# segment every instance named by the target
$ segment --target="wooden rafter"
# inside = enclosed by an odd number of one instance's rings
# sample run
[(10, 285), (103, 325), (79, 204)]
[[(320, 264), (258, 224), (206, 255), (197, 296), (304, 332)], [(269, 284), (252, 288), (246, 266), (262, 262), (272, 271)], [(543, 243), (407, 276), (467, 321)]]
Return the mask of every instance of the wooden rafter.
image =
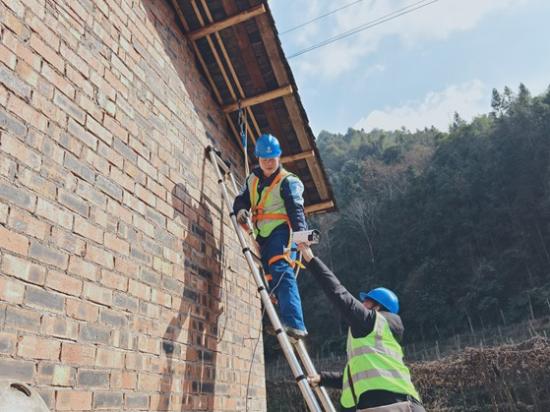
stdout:
[(320, 212), (326, 210), (331, 209), (335, 206), (333, 201), (324, 201), (326, 202), (322, 202), (315, 204), (309, 205), (304, 208), (306, 214), (312, 214)]
[(224, 106), (222, 109), (225, 113), (233, 112), (239, 109), (239, 107), (244, 108), (263, 103), (277, 98), (282, 97), (289, 95), (293, 93), (293, 88), (291, 85), (287, 85), (255, 96)]
[(284, 156), (282, 156), (280, 160), (282, 164), (287, 163), (288, 163), (296, 161), (313, 157), (315, 157), (315, 153), (313, 150), (309, 150), (303, 152), (292, 155)]
[[(207, 65), (202, 56), (195, 42), (191, 42), (194, 52), (197, 57), (207, 79), (215, 95), (218, 104), (222, 105), (223, 101), (220, 94), (218, 89), (208, 69)], [(179, 5), (176, 0), (172, 0), (172, 3), (176, 11), (185, 30), (188, 31), (189, 27), (188, 23)], [(226, 119), (230, 125), (233, 133), (241, 148), (243, 149), (239, 133), (237, 131), (234, 126), (232, 121), (228, 114), (226, 114)]]
[[(221, 51), (236, 87), (241, 100), (245, 98), (245, 94), (230, 58), (228, 54), (223, 40), (217, 31), (214, 35), (220, 47)], [(252, 122), (257, 136), (261, 135), (261, 131), (254, 115), (250, 108), (245, 109), (247, 116)], [(213, 18), (211, 14), (208, 6), (205, 0), (200, 0), (207, 18), (209, 22), (213, 22)], [(247, 121), (246, 123), (247, 133), (255, 144), (255, 139), (250, 126)], [(227, 87), (232, 90), (232, 85), (226, 81)], [(265, 8), (265, 5), (261, 5)], [(198, 16), (199, 20), (200, 16)]]
[[(264, 45), (273, 69), (273, 72), (279, 84), (289, 84), (289, 79), (288, 74), (283, 64), (279, 49), (278, 42), (273, 31), (270, 27), (270, 23), (267, 14), (265, 14), (257, 19), (258, 27), (264, 41)], [(285, 96), (284, 101), (299, 142), (300, 146), (304, 151), (312, 148), (297, 100), (294, 96)], [(327, 199), (331, 196), (320, 166), (318, 162), (313, 158), (308, 158), (306, 160), (316, 186), (322, 199)]]
[(192, 41), (196, 41), (198, 39), (206, 36), (220, 31), (227, 28), (243, 22), (247, 20), (255, 17), (266, 12), (265, 5), (261, 4), (261, 5), (253, 7), (249, 9), (227, 18), (226, 19), (211, 23), (187, 34), (188, 38)]

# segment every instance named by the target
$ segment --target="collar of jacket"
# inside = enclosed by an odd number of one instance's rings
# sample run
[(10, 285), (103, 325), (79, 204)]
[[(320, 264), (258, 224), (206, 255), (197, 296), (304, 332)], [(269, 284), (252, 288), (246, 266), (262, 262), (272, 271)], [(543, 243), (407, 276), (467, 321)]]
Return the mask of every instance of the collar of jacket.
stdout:
[(253, 173), (259, 178), (259, 182), (262, 186), (267, 185), (269, 185), (274, 179), (277, 176), (281, 169), (281, 165), (279, 165), (279, 166), (274, 173), (270, 176), (266, 178), (263, 173), (260, 167), (253, 169)]

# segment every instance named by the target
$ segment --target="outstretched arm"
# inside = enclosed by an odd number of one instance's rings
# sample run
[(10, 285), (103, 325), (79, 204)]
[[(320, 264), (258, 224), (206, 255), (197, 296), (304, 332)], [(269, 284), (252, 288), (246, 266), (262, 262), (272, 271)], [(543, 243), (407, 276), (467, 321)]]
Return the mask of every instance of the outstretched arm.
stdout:
[(318, 258), (313, 256), (311, 249), (305, 243), (297, 246), (302, 252), (308, 270), (312, 273), (327, 297), (337, 308), (348, 325), (350, 326), (352, 334), (356, 337), (365, 336), (373, 330), (376, 314), (374, 310), (368, 309), (347, 290), (340, 282), (334, 273)]

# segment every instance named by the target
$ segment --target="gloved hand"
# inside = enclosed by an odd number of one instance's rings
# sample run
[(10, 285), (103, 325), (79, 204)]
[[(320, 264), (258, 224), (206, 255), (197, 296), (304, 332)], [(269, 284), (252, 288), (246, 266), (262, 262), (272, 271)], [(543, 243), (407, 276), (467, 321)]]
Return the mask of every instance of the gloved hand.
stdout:
[(237, 216), (237, 222), (244, 225), (248, 223), (248, 219), (250, 218), (250, 213), (249, 211), (245, 209), (242, 209), (238, 211)]

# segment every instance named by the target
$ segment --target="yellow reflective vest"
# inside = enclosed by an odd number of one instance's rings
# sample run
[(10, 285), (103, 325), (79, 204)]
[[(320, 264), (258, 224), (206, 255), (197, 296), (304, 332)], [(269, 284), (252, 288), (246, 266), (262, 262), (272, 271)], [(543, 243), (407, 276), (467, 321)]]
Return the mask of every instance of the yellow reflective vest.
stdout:
[(283, 223), (289, 223), (289, 219), (281, 192), (281, 185), (284, 179), (292, 174), (281, 167), (277, 175), (269, 186), (263, 189), (261, 194), (258, 193), (259, 177), (252, 173), (247, 180), (248, 192), (249, 190), (252, 215), (252, 220), (254, 228), (254, 234), (264, 237), (268, 237), (274, 229)]
[(371, 333), (364, 337), (354, 338), (350, 331), (348, 335), (347, 348), (348, 359), (343, 376), (343, 389), (340, 400), (343, 407), (348, 408), (355, 407), (362, 393), (372, 390), (384, 390), (411, 396), (420, 401), (419, 395), (411, 381), (410, 373), (403, 361), (403, 350), (392, 334), (388, 322), (381, 312), (377, 312), (374, 327)]

